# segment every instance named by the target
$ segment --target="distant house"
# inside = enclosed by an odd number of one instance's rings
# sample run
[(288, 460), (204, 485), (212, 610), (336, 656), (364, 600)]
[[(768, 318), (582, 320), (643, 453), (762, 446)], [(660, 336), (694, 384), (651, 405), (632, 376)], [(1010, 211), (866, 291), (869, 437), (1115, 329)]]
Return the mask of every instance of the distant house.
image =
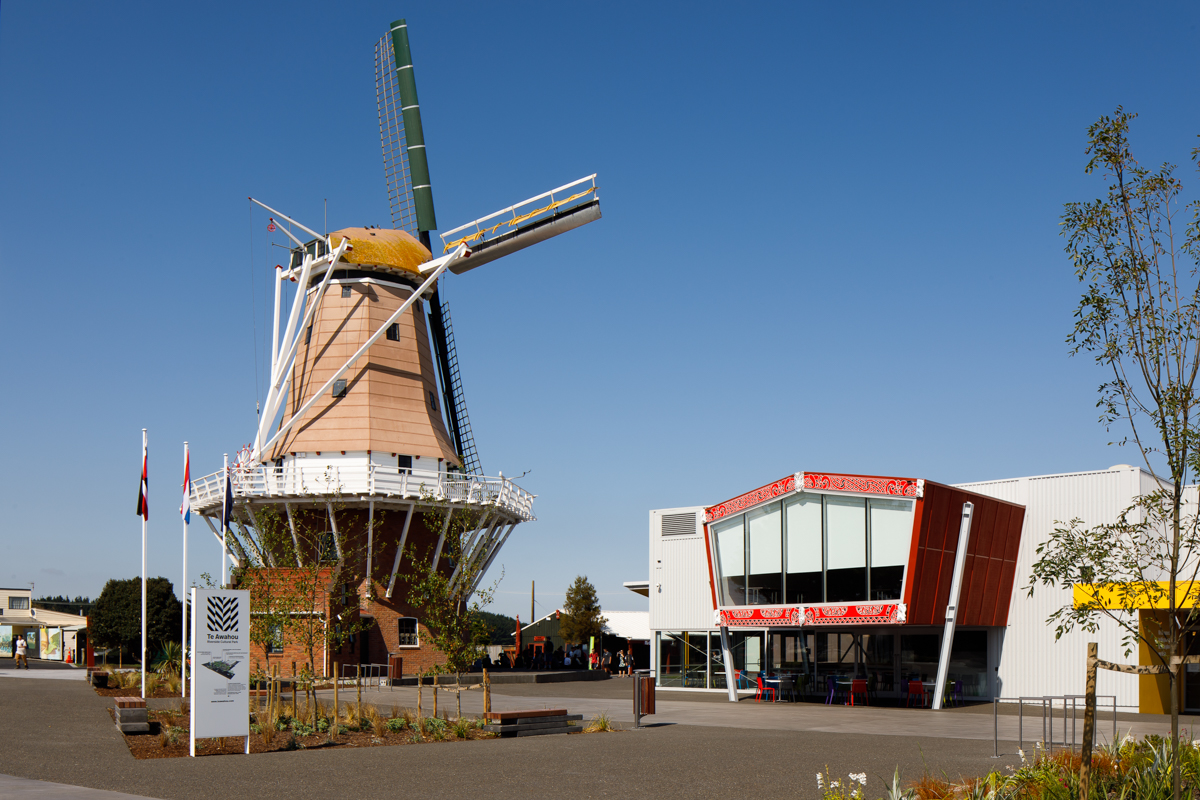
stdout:
[[(645, 611), (601, 611), (602, 615), (608, 619), (596, 648), (612, 652), (632, 648), (637, 668), (649, 668), (649, 643), (651, 639), (649, 624), (649, 613)], [(557, 609), (540, 619), (520, 628), (521, 649), (532, 647), (536, 651), (553, 652), (566, 644), (560, 634), (561, 609)], [(588, 650), (588, 643), (584, 642), (584, 651)]]
[(22, 637), (27, 643), (27, 658), (79, 663), (80, 656), (77, 652), (77, 641), (85, 638), (79, 634), (87, 629), (87, 617), (34, 608), (31, 589), (0, 588), (0, 657), (15, 657), (15, 640)]

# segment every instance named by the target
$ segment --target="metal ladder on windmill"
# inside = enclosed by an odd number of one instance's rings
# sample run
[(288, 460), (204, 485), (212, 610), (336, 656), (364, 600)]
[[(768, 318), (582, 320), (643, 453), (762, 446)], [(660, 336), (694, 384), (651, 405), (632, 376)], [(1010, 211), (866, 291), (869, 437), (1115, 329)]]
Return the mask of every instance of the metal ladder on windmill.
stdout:
[(457, 424), (457, 442), (461, 447), (460, 455), (463, 460), (463, 470), (468, 474), (483, 475), (471, 428), (464, 397), (458, 363), (450, 313), (447, 303), (442, 302), (441, 307), (445, 338), (448, 387), (444, 387), (449, 395), (454, 411), (453, 418)]

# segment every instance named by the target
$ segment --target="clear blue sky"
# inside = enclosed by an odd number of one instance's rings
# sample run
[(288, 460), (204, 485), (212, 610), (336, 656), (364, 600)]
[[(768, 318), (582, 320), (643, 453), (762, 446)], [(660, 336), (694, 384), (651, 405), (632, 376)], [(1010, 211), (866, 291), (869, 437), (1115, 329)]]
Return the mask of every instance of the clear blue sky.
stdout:
[[(539, 521), (519, 527), (500, 558), (506, 572), (494, 610), (528, 616), (530, 580), (537, 580), (539, 613), (554, 609), (575, 574), (588, 574), (609, 609), (645, 608), (621, 581), (648, 577), (648, 509), (717, 502), (799, 469), (913, 476), (951, 482), (1098, 468), (1132, 460), (1096, 422), (1095, 389), (1102, 376), (1064, 346), (1079, 292), (1055, 226), (1063, 203), (1100, 194), (1100, 180), (1083, 175), (1086, 126), (1121, 103), (1137, 112), (1135, 150), (1146, 163), (1186, 162), (1200, 128), (1195, 47), (1200, 10), (1193, 4), (719, 4), (43, 3), (7, 1), (0, 12), (0, 365), (6, 378), (0, 398), (0, 586), (37, 582), (37, 593), (97, 594), (107, 579), (138, 574), (140, 529), (134, 513), (142, 426), (151, 432), (151, 573), (180, 582), (178, 499), (183, 440), (192, 442), (194, 473), (207, 473), (253, 436), (270, 265), (262, 214), (250, 221), (247, 194), (317, 224), (327, 197), (330, 227), (388, 223), (374, 95), (373, 46), (393, 18), (408, 18), (439, 220), (446, 229), (586, 174), (599, 172), (604, 220), (447, 282), (469, 411), (485, 471), (526, 475)], [(220, 556), (211, 535), (193, 526), (193, 570), (216, 572)]]

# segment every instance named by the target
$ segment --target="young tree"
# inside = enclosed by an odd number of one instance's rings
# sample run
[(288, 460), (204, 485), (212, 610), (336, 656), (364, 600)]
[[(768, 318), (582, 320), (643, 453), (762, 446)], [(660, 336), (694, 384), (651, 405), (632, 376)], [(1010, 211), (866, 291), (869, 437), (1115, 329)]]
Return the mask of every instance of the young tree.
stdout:
[(607, 620), (600, 614), (601, 610), (595, 589), (585, 576), (579, 575), (567, 590), (560, 622), (560, 634), (565, 642), (579, 645), (592, 637), (599, 637)]
[[(1093, 588), (1083, 601), (1057, 610), (1050, 617), (1058, 636), (1077, 627), (1095, 633), (1101, 618), (1111, 619), (1122, 630), (1126, 657), (1142, 642), (1169, 672), (1173, 752), (1173, 795), (1179, 800), (1178, 717), (1179, 666), (1171, 657), (1180, 655), (1184, 628), (1193, 615), (1194, 596), (1179, 596), (1200, 569), (1198, 517), (1184, 508), (1184, 491), (1200, 467), (1197, 382), (1200, 366), (1200, 276), (1197, 272), (1199, 210), (1195, 202), (1180, 207), (1181, 183), (1168, 163), (1150, 171), (1134, 160), (1129, 139), (1130, 122), (1136, 117), (1118, 107), (1114, 116), (1103, 116), (1089, 128), (1086, 174), (1101, 173), (1107, 184), (1106, 194), (1097, 200), (1066, 204), (1061, 226), (1078, 279), (1087, 286), (1077, 309), (1074, 330), (1068, 339), (1072, 355), (1087, 352), (1109, 376), (1099, 388), (1100, 419), (1107, 429), (1118, 429), (1119, 445), (1132, 444), (1160, 488), (1137, 499), (1113, 524), (1090, 526), (1078, 519), (1058, 524), (1047, 543), (1039, 547), (1028, 588), (1031, 595), (1037, 585), (1071, 588), (1080, 583)], [(1165, 615), (1156, 618), (1137, 609), (1166, 608)], [(1179, 224), (1181, 209), (1191, 215)]]
[[(335, 531), (329, 529), (327, 513), (341, 515), (345, 506), (339, 502), (316, 514), (295, 510), (289, 515), (272, 506), (254, 510), (254, 526), (238, 525), (235, 537), (244, 560), (235, 577), (235, 585), (251, 592), (251, 641), (262, 648), (268, 672), (273, 647), (288, 641), (297, 643), (308, 655), (308, 669), (315, 675), (320, 663), (315, 654), (325, 648), (336, 649), (374, 624), (347, 612), (358, 607), (357, 592), (342, 598), (344, 586), (356, 587), (365, 577), (358, 566), (367, 562), (365, 537), (349, 537), (344, 524)], [(379, 527), (383, 514), (377, 514), (373, 524)], [(378, 563), (381, 545), (376, 547), (374, 562)]]
[(441, 654), (441, 662), (433, 667), (433, 674), (444, 671), (455, 674), (456, 714), (461, 719), (461, 675), (484, 654), (492, 633), (483, 609), (492, 602), (495, 589), (502, 577), (489, 586), (477, 587), (485, 565), (483, 553), (470, 551), (481, 525), (495, 510), (489, 505), (453, 509), (446, 503), (435, 503), (425, 515), (429, 530), (446, 530), (437, 568), (432, 568), (433, 548), (410, 559), (411, 568), (405, 575), (409, 603), (419, 610), (430, 641)]

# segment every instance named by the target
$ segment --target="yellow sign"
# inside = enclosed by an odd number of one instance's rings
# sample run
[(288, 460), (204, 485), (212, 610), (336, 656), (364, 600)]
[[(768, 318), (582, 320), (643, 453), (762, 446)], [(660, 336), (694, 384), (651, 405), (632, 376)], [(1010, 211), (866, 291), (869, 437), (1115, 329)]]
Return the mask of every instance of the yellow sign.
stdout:
[[(1169, 608), (1169, 581), (1148, 581), (1116, 584), (1073, 584), (1073, 600), (1075, 608), (1092, 608), (1114, 610), (1156, 609), (1164, 610)], [(1195, 607), (1200, 599), (1200, 582), (1185, 581), (1176, 583), (1176, 609), (1189, 609)]]

